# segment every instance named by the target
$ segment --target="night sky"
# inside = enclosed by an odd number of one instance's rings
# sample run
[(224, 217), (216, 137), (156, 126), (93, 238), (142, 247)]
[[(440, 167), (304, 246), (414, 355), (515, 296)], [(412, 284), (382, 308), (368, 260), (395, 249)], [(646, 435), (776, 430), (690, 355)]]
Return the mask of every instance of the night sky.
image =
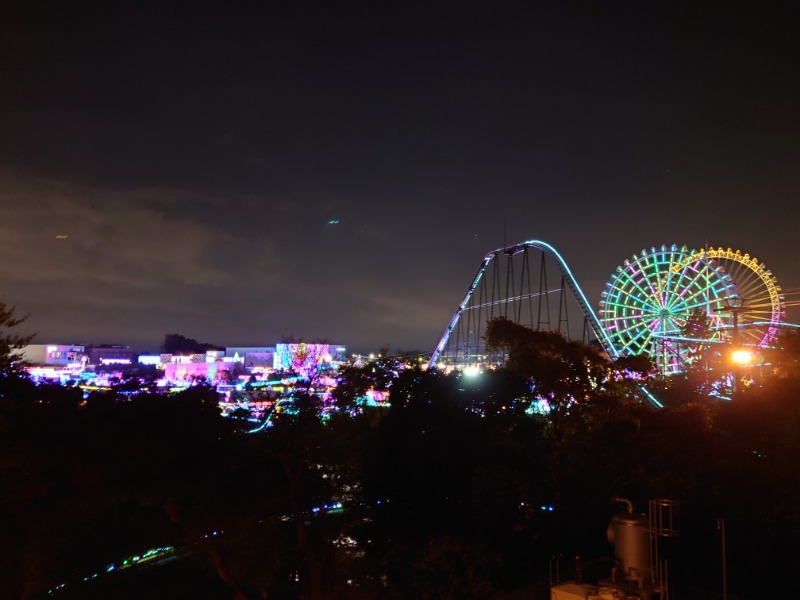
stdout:
[(432, 350), (486, 252), (527, 238), (548, 241), (561, 252), (594, 305), (610, 273), (632, 253), (661, 244), (732, 246), (764, 260), (786, 290), (800, 287), (797, 225), (800, 221), (800, 6), (791, 2), (489, 2), (485, 3), (333, 2), (76, 2), (21, 2), (3, 9), (0, 47), (0, 299), (31, 315), (27, 327), (41, 343), (120, 343), (155, 352), (167, 332), (222, 345), (271, 345), (283, 336), (343, 343), (354, 352), (379, 348)]

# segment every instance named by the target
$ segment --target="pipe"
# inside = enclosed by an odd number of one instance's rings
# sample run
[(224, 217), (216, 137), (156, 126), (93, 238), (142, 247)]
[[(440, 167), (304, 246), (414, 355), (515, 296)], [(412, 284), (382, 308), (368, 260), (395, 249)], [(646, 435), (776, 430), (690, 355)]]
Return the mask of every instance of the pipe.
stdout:
[(633, 505), (631, 501), (627, 499), (618, 497), (613, 497), (611, 500), (616, 503), (624, 504), (628, 513), (633, 513)]

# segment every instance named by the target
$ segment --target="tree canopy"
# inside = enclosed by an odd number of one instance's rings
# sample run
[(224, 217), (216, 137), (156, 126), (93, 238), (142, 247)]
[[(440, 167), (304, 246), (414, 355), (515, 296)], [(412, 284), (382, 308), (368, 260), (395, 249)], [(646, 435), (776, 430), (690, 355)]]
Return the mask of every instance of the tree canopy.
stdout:
[(4, 375), (8, 375), (20, 372), (20, 350), (30, 343), (35, 336), (33, 335), (21, 335), (12, 330), (16, 327), (26, 321), (28, 316), (17, 317), (15, 307), (10, 307), (0, 301), (0, 374)]
[[(197, 597), (294, 600), (382, 598), (549, 598), (549, 560), (555, 555), (607, 558), (613, 551), (601, 534), (616, 509), (609, 497), (626, 497), (641, 511), (653, 497), (680, 501), (681, 536), (668, 549), (672, 584), (714, 590), (719, 580), (717, 518), (727, 520), (730, 591), (740, 597), (770, 597), (789, 582), (793, 555), (773, 550), (800, 544), (800, 485), (795, 465), (800, 445), (800, 385), (796, 371), (769, 372), (730, 402), (697, 394), (659, 410), (633, 400), (630, 383), (651, 366), (639, 357), (611, 362), (596, 350), (548, 333), (523, 331), (498, 320), (491, 332), (493, 347), (508, 354), (510, 368), (493, 370), (475, 377), (383, 361), (342, 372), (339, 411), (307, 390), (297, 390), (268, 426), (252, 434), (250, 425), (221, 416), (215, 389), (201, 385), (176, 394), (130, 394), (122, 387), (88, 393), (76, 387), (31, 384), (10, 410), (0, 414), (0, 554), (0, 597), (35, 599), (183, 597), (191, 587)], [(109, 564), (156, 546), (175, 548), (171, 559), (121, 573), (106, 572)], [(356, 400), (369, 388), (390, 392), (390, 407), (377, 410)], [(543, 394), (557, 407), (549, 413), (529, 412), (531, 394)], [(791, 365), (794, 339), (785, 338), (783, 360)], [(67, 587), (48, 595), (55, 585), (67, 582)], [(558, 419), (562, 435), (551, 435)]]
[(199, 342), (193, 338), (189, 338), (177, 333), (167, 333), (160, 347), (163, 353), (172, 354), (179, 354), (183, 353), (190, 354), (199, 354), (211, 350), (219, 350), (224, 349), (217, 345), (203, 342)]

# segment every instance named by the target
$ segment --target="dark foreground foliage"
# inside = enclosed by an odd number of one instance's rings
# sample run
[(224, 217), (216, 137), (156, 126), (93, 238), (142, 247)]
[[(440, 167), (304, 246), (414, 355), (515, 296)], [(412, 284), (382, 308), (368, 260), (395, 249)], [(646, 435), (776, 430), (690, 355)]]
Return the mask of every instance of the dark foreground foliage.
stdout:
[[(680, 536), (663, 545), (675, 589), (721, 591), (720, 518), (726, 522), (728, 590), (739, 597), (764, 598), (789, 583), (794, 556), (784, 551), (800, 543), (800, 479), (796, 462), (800, 452), (800, 380), (791, 373), (765, 377), (730, 401), (672, 394), (675, 388), (662, 386), (666, 408), (657, 411), (631, 399), (625, 387), (604, 386), (600, 394), (586, 378), (579, 379), (580, 403), (560, 406), (556, 428), (549, 417), (530, 413), (530, 377), (507, 371), (488, 372), (476, 379), (408, 368), (391, 379), (391, 408), (358, 408), (354, 394), (339, 394), (346, 409), (322, 421), (317, 400), (299, 393), (292, 412), (276, 418), (272, 427), (250, 435), (219, 415), (215, 390), (199, 386), (174, 395), (95, 393), (85, 400), (80, 389), (31, 385), (21, 379), (5, 391), (0, 412), (0, 598), (344, 598), (547, 598), (550, 558), (561, 554), (563, 572), (579, 552), (589, 561), (613, 553), (603, 534), (609, 519), (618, 509), (609, 498), (626, 496), (643, 512), (652, 497), (680, 501)], [(169, 557), (122, 572), (105, 573), (108, 566), (151, 547), (174, 547)], [(593, 378), (606, 368), (593, 352), (572, 348), (570, 356), (591, 356)], [(553, 393), (566, 394), (560, 382), (548, 381)], [(61, 582), (68, 586), (48, 595)]]

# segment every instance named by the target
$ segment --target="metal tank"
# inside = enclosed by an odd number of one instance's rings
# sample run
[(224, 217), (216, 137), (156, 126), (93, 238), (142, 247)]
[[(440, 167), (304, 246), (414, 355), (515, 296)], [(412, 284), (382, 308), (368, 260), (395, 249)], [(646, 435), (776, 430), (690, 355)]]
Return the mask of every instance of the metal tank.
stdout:
[(612, 518), (607, 531), (607, 539), (614, 547), (615, 558), (618, 563), (616, 574), (626, 580), (643, 587), (652, 581), (651, 553), (649, 520), (646, 514), (633, 512), (633, 506), (631, 502), (625, 499), (615, 499), (615, 501), (625, 504), (628, 509), (624, 512), (619, 513)]

